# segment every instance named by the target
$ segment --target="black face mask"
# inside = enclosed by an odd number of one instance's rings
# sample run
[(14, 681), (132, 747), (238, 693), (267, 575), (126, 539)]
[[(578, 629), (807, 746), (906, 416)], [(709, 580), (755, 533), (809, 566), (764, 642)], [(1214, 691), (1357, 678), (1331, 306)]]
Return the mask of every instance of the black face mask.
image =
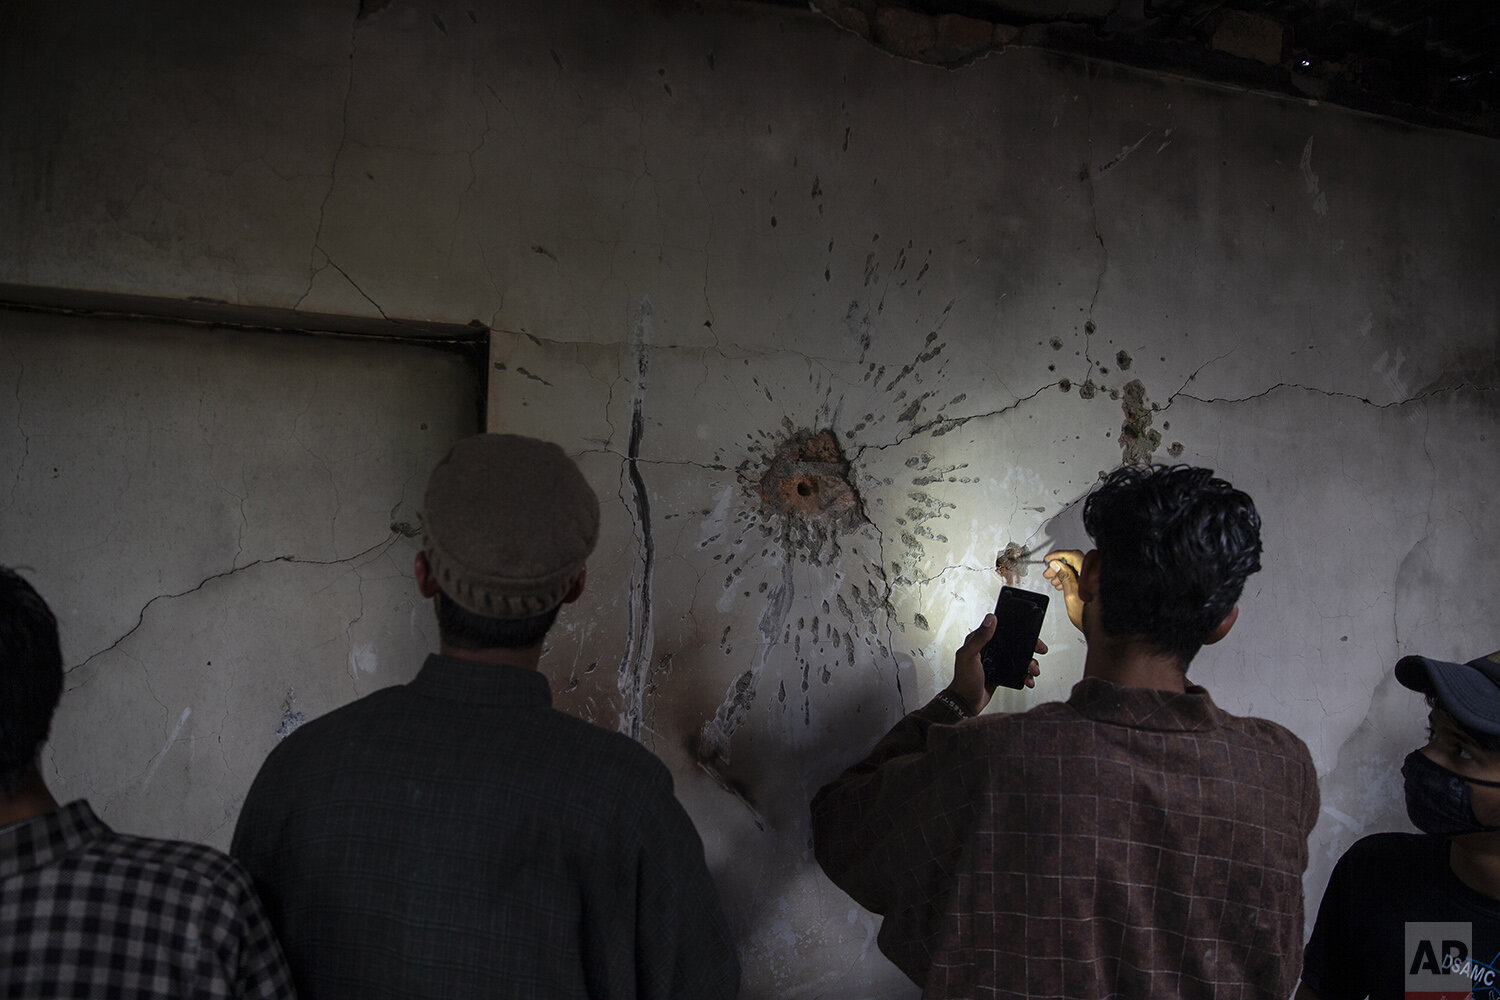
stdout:
[(1469, 778), (1458, 774), (1432, 761), (1419, 751), (1414, 751), (1405, 758), (1402, 768), (1408, 817), (1416, 827), (1426, 833), (1439, 836), (1454, 836), (1472, 833), (1500, 831), (1500, 825), (1488, 826), (1481, 823), (1474, 812), (1470, 784), (1500, 788), (1500, 782)]

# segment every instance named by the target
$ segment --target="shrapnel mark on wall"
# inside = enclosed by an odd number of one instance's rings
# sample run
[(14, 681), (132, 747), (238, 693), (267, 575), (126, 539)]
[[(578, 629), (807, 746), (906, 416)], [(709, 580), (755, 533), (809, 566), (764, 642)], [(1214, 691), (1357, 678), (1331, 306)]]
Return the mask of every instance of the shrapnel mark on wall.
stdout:
[(511, 369), (503, 362), (497, 362), (492, 363), (493, 369), (501, 372), (513, 370), (517, 374), (531, 381), (537, 382), (549, 387), (553, 387), (553, 383), (521, 366)]
[(856, 491), (849, 480), (850, 465), (831, 430), (825, 429), (816, 433), (806, 430), (795, 431), (773, 454), (758, 482), (761, 509), (779, 518), (782, 525), (782, 541), (787, 552), (805, 550), (811, 560), (818, 560), (826, 543), (835, 543), (839, 533), (856, 527), (865, 519)]
[[(874, 613), (884, 605), (885, 583), (877, 590), (872, 579), (881, 574), (878, 563), (859, 559), (865, 575), (849, 572), (844, 592), (833, 596), (847, 627), (835, 628), (831, 604), (824, 600), (821, 613), (792, 619), (795, 595), (794, 568), (797, 563), (834, 567), (844, 563), (844, 540), (870, 526), (852, 479), (851, 466), (831, 428), (800, 430), (784, 419), (785, 436), (772, 443), (752, 443), (749, 455), (737, 468), (742, 495), (747, 502), (738, 517), (778, 543), (761, 551), (762, 558), (776, 558), (780, 568), (779, 581), (761, 581), (758, 599), (765, 602), (757, 627), (760, 650), (754, 664), (735, 678), (715, 714), (690, 740), (690, 747), (702, 766), (723, 783), (729, 780), (718, 770), (729, 762), (732, 737), (747, 718), (757, 696), (759, 680), (772, 659), (790, 653), (802, 670), (802, 716), (805, 724), (811, 721), (810, 692), (814, 656), (819, 657), (818, 680), (827, 685), (834, 678), (829, 662), (846, 659), (851, 669), (855, 661), (855, 631), (864, 631), (866, 645), (888, 656), (887, 648), (875, 639)], [(731, 648), (729, 627), (719, 641), (726, 652)], [(730, 587), (738, 569), (725, 580)]]
[(295, 690), (289, 687), (284, 698), (282, 716), (276, 732), (276, 737), (278, 742), (282, 741), (305, 722), (305, 716), (296, 706)]
[(1019, 542), (1011, 541), (996, 557), (995, 572), (1001, 577), (1005, 584), (1014, 587), (1019, 585), (1026, 572), (1026, 566), (1033, 562), (1030, 548)]
[(795, 592), (792, 560), (788, 557), (782, 559), (781, 582), (766, 595), (764, 608), (758, 622), (758, 629), (762, 642), (757, 664), (737, 677), (715, 715), (700, 728), (693, 749), (701, 764), (718, 776), (716, 765), (727, 765), (730, 761), (730, 746), (734, 733), (744, 722), (755, 699), (759, 678), (772, 654), (781, 644), (781, 637), (789, 617)]
[(650, 335), (654, 309), (650, 297), (643, 297), (638, 306), (631, 336), (631, 346), (635, 362), (631, 406), (631, 424), (625, 470), (631, 489), (631, 500), (627, 505), (632, 511), (641, 553), (638, 576), (632, 571), (628, 607), (627, 642), (619, 670), (618, 686), (623, 698), (619, 731), (639, 741), (643, 730), (646, 694), (654, 644), (652, 610), (655, 552), (648, 493), (639, 466), (641, 441), (644, 433), (644, 404), (647, 387)]
[(1154, 129), (1149, 129), (1134, 144), (1123, 146), (1115, 156), (1094, 171), (1096, 176), (1106, 173), (1122, 162), (1137, 149), (1154, 133)]
[(1149, 464), (1152, 460), (1154, 452), (1162, 440), (1160, 432), (1152, 427), (1154, 412), (1160, 407), (1147, 399), (1144, 384), (1140, 379), (1133, 379), (1124, 386), (1122, 406), (1124, 416), (1119, 437), (1123, 464), (1132, 465)]

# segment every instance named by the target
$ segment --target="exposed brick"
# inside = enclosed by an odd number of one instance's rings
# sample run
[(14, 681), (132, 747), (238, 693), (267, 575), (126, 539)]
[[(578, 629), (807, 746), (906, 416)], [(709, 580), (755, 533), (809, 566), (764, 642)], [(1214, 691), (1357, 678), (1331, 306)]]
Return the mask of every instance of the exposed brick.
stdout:
[(1281, 63), (1284, 32), (1283, 26), (1277, 21), (1260, 15), (1238, 10), (1226, 10), (1212, 38), (1212, 48), (1242, 58), (1254, 60), (1272, 66)]
[(812, 0), (813, 7), (841, 26), (867, 39), (871, 36), (869, 18), (863, 9), (851, 3), (846, 3), (839, 0)]
[(954, 14), (942, 14), (936, 20), (937, 43), (932, 54), (937, 60), (948, 63), (963, 61), (989, 50), (993, 43), (993, 26), (991, 22)]
[(876, 40), (884, 47), (897, 54), (912, 58), (923, 58), (937, 43), (937, 32), (933, 19), (920, 13), (897, 7), (882, 7), (876, 13)]

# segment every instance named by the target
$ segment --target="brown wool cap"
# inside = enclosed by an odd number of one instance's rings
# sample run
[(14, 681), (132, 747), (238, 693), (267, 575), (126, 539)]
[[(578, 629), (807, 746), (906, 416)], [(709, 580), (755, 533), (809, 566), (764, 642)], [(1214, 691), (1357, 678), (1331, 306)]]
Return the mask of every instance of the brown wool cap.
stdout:
[(561, 604), (598, 540), (599, 500), (576, 465), (557, 444), (532, 438), (505, 434), (479, 434), (458, 441), (430, 475), (423, 508), (423, 548), (441, 590), (459, 606), (486, 617), (513, 620), (542, 614)]

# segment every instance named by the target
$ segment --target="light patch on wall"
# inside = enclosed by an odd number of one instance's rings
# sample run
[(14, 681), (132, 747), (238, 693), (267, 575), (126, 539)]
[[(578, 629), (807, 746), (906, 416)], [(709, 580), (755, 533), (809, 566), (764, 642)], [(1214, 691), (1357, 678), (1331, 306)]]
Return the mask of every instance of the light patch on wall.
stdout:
[(191, 707), (186, 707), (183, 711), (171, 733), (153, 760), (142, 781), (142, 790), (149, 788), (156, 774), (170, 749), (177, 740), (179, 735), (191, 714)]
[(373, 642), (355, 642), (350, 645), (349, 658), (349, 668), (350, 676), (357, 679), (362, 674), (374, 674), (379, 668), (377, 651)]
[(1319, 177), (1313, 170), (1311, 164), (1314, 141), (1314, 137), (1309, 136), (1303, 150), (1300, 163), (1300, 169), (1305, 182), (1308, 195), (1313, 198), (1313, 209), (1319, 216), (1326, 215), (1328, 211), (1328, 201), (1326, 192), (1321, 189)]

